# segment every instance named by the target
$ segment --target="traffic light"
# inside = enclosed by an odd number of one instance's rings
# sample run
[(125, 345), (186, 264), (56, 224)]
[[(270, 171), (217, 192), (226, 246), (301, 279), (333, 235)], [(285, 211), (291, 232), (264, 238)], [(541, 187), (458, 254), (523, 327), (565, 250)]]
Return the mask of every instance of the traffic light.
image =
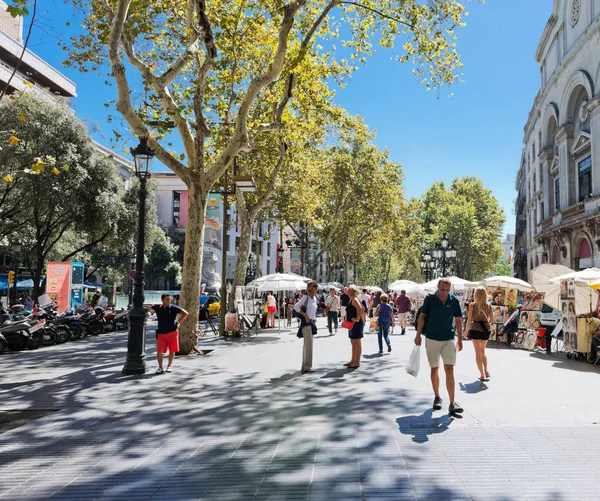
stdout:
[(14, 283), (15, 276), (15, 272), (13, 271), (9, 271), (8, 276), (8, 285), (10, 285)]

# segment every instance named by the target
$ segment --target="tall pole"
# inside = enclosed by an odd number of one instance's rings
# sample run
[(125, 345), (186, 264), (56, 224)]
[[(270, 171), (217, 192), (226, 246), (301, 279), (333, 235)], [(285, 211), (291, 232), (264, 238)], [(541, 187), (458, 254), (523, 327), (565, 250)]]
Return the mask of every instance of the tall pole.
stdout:
[(136, 266), (136, 271), (134, 280), (133, 307), (129, 315), (128, 347), (126, 361), (122, 371), (122, 375), (133, 375), (144, 374), (146, 370), (145, 355), (146, 327), (146, 312), (144, 308), (144, 264), (146, 199), (147, 195), (146, 178), (142, 175), (140, 179), (138, 232)]
[[(226, 266), (227, 262), (228, 234), (227, 216), (229, 207), (228, 206), (228, 169), (226, 169), (225, 173), (223, 197), (223, 219), (224, 223), (222, 226), (223, 230), (222, 243), (222, 263), (221, 278), (222, 282), (221, 287), (220, 316), (219, 333), (220, 337), (225, 335), (225, 316), (227, 308), (227, 289), (226, 276), (227, 268)], [(234, 172), (236, 169), (236, 159), (234, 156)]]

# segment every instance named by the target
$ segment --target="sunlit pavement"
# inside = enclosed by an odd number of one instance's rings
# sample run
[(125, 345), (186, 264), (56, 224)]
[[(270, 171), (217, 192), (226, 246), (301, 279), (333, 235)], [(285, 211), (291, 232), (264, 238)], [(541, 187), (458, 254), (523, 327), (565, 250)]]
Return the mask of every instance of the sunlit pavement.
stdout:
[(0, 435), (0, 500), (330, 500), (600, 500), (600, 369), (559, 355), (534, 354), (492, 345), (488, 351), (491, 382), (479, 383), (471, 344), (466, 341), (456, 369), (459, 402), (466, 408), (463, 419), (448, 417), (445, 390), (443, 411), (431, 412), (432, 396), (424, 353), (419, 378), (408, 376), (403, 368), (411, 351), (414, 332), (392, 338), (393, 352), (379, 356), (375, 334), (366, 334), (361, 367), (353, 372), (341, 366), (350, 359), (350, 344), (345, 330), (330, 338), (321, 318), (315, 345), (315, 374), (300, 374), (302, 343), (291, 330), (268, 329), (256, 338), (226, 341), (207, 336), (201, 346), (215, 350), (208, 355), (175, 359), (174, 373), (156, 376), (153, 346), (148, 346), (148, 376), (124, 379), (120, 374), (126, 352), (126, 334), (107, 334), (40, 350), (1, 356), (0, 410), (53, 410), (57, 411)]

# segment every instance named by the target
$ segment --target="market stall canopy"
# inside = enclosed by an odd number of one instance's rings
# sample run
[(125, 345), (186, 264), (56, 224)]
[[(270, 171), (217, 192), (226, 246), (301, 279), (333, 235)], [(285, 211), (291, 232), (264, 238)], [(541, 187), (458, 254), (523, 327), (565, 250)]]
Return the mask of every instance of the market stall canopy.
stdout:
[[(443, 278), (449, 279), (453, 288), (457, 290), (462, 290), (475, 287), (480, 284), (477, 282), (471, 282), (460, 278), (455, 276), (452, 276)], [(428, 287), (431, 287), (437, 290), (438, 285), (440, 278), (438, 278), (423, 284)]]
[(307, 289), (306, 288), (307, 283), (310, 279), (293, 274), (288, 274), (274, 273), (276, 274), (267, 275), (259, 278), (249, 283), (248, 286), (252, 287), (256, 287), (258, 291), (281, 291), (290, 290), (290, 291)]
[(577, 315), (584, 315), (596, 311), (598, 296), (598, 291), (590, 286), (600, 280), (600, 269), (596, 268), (589, 268), (578, 272), (572, 272), (561, 275), (551, 279), (551, 283), (556, 284), (560, 287), (561, 280), (573, 280), (575, 284), (575, 309)]
[(434, 287), (429, 286), (426, 284), (416, 284), (406, 288), (406, 295), (414, 299), (420, 299), (424, 298), (428, 294), (433, 293), (437, 290), (437, 285)]
[(360, 290), (365, 289), (371, 294), (379, 292), (383, 293), (384, 291), (380, 288), (376, 286), (359, 286)]
[(560, 284), (560, 280), (569, 280), (573, 279), (576, 283), (588, 285), (588, 286), (595, 282), (600, 280), (600, 269), (596, 268), (589, 268), (578, 272), (571, 272), (552, 278), (550, 282)]
[(531, 283), (536, 291), (545, 293), (545, 298), (544, 302), (555, 309), (560, 309), (560, 283), (552, 283), (551, 280), (562, 275), (573, 273), (573, 270), (565, 266), (557, 264), (543, 264), (530, 271)]
[(410, 286), (417, 285), (417, 283), (413, 281), (407, 280), (396, 280), (388, 286), (388, 289), (393, 291), (396, 292), (400, 292), (401, 290), (405, 290), (406, 288)]
[(478, 284), (484, 287), (500, 287), (515, 288), (521, 292), (530, 292), (534, 290), (534, 287), (530, 284), (524, 281), (514, 277), (504, 276), (493, 276), (483, 280)]

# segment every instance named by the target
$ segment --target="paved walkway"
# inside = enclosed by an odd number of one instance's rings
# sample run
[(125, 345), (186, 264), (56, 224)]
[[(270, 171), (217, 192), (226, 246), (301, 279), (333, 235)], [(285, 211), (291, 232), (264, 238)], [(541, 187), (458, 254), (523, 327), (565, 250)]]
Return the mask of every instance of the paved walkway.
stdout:
[[(45, 499), (82, 501), (267, 500), (387, 500), (484, 500), (503, 501), (524, 500), (600, 500), (600, 370), (560, 355), (546, 356), (493, 346), (489, 351), (492, 382), (478, 383), (472, 347), (467, 341), (458, 361), (459, 400), (466, 409), (463, 419), (450, 418), (445, 411), (434, 413), (424, 354), (419, 378), (408, 376), (403, 367), (411, 350), (414, 330), (407, 336), (394, 336), (392, 355), (377, 356), (376, 336), (367, 335), (361, 368), (353, 372), (342, 368), (351, 351), (345, 330), (332, 337), (322, 328), (315, 342), (315, 375), (299, 374), (301, 343), (291, 331), (270, 330), (250, 340), (225, 341), (207, 337), (201, 344), (216, 350), (208, 355), (177, 359), (174, 374), (127, 379), (119, 376), (125, 354), (125, 333), (109, 334), (64, 345), (1, 356), (0, 410), (53, 410), (57, 411), (0, 435), (0, 501)], [(153, 373), (153, 348), (147, 351)]]

